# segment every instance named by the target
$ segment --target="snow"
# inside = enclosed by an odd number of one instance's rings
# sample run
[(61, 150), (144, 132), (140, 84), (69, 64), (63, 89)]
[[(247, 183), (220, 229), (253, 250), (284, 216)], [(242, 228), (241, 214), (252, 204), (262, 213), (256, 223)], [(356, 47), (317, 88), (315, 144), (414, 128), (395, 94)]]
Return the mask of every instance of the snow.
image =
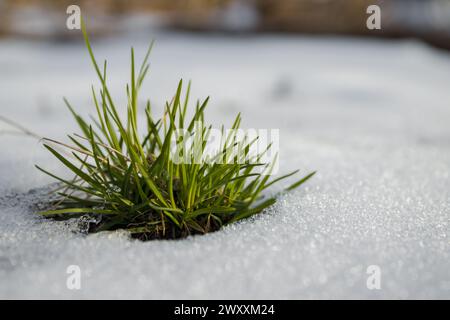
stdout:
[[(317, 38), (288, 36), (209, 37), (158, 31), (147, 35), (139, 34), (94, 40), (94, 49), (99, 58), (108, 57), (109, 77), (115, 97), (123, 103), (129, 64), (129, 45), (142, 56), (151, 38), (156, 39), (150, 76), (141, 95), (159, 106), (172, 95), (180, 77), (193, 80), (193, 97), (212, 96), (208, 117), (214, 123), (231, 123), (233, 116), (241, 110), (245, 127), (280, 129), (280, 173), (299, 167), (305, 173), (315, 170), (319, 172), (305, 187), (285, 196), (270, 210), (254, 218), (225, 228), (219, 232), (178, 241), (133, 242), (122, 232), (83, 235), (75, 232), (76, 222), (57, 222), (43, 219), (34, 214), (32, 205), (45, 198), (50, 180), (33, 167), (34, 162), (64, 174), (57, 162), (31, 137), (0, 134), (0, 298), (122, 298), (181, 299), (426, 298), (450, 299), (450, 89), (450, 55), (413, 41), (375, 41), (347, 38)], [(64, 139), (64, 134), (77, 130), (61, 99), (64, 95), (83, 113), (91, 112), (90, 83), (98, 84), (82, 43), (51, 43), (8, 39), (0, 41), (0, 114), (21, 123), (41, 135)], [(381, 271), (381, 290), (370, 290), (366, 287), (367, 267), (377, 264)], [(66, 286), (68, 265), (78, 265), (81, 270), (81, 290), (69, 290)], [(0, 132), (12, 128), (0, 123)]]

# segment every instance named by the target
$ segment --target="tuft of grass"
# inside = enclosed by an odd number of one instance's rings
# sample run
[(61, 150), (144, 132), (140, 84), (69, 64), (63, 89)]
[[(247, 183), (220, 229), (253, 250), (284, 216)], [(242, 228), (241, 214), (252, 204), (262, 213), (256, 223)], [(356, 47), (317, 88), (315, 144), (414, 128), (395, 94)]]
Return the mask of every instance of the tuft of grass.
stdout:
[[(142, 137), (138, 130), (138, 94), (149, 68), (148, 60), (152, 46), (151, 44), (140, 67), (136, 69), (133, 47), (131, 51), (131, 61), (130, 84), (126, 86), (127, 101), (126, 120), (121, 118), (107, 85), (107, 62), (100, 66), (95, 59), (83, 22), (82, 31), (89, 54), (102, 87), (98, 94), (92, 87), (92, 93), (96, 114), (89, 122), (82, 118), (64, 98), (66, 104), (80, 128), (81, 134), (68, 135), (71, 145), (45, 138), (44, 146), (68, 169), (74, 173), (74, 179), (64, 179), (36, 165), (38, 169), (59, 181), (61, 185), (55, 192), (59, 197), (57, 201), (51, 203), (51, 210), (40, 212), (43, 216), (55, 218), (69, 218), (87, 215), (96, 217), (97, 222), (89, 226), (89, 232), (122, 229), (126, 229), (135, 237), (142, 240), (183, 238), (191, 234), (202, 234), (220, 229), (224, 225), (244, 219), (259, 213), (276, 202), (276, 196), (265, 197), (262, 192), (274, 184), (296, 174), (297, 170), (273, 180), (269, 179), (273, 163), (259, 163), (265, 151), (255, 155), (252, 162), (246, 161), (202, 162), (188, 161), (181, 163), (173, 161), (171, 150), (180, 139), (176, 132), (182, 128), (190, 135), (206, 139), (211, 129), (204, 121), (204, 114), (209, 98), (197, 103), (192, 116), (188, 118), (190, 82), (183, 91), (183, 82), (179, 82), (174, 97), (166, 104), (163, 116), (158, 119), (153, 118), (150, 102), (146, 102), (145, 117), (147, 127)], [(249, 150), (255, 141), (239, 140), (231, 132), (216, 157), (227, 157), (227, 152), (239, 145), (243, 157), (250, 157)], [(305, 182), (316, 173), (312, 172), (289, 186), (285, 190), (293, 190)], [(184, 146), (181, 150), (182, 155), (192, 157), (193, 147)], [(242, 118), (238, 114), (231, 129), (238, 129)], [(201, 143), (200, 154), (205, 153), (206, 145)]]

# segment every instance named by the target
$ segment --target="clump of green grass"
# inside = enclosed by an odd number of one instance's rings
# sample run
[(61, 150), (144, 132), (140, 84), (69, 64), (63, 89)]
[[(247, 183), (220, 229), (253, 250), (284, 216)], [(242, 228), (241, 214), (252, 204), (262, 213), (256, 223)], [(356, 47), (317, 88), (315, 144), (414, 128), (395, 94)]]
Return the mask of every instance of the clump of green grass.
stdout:
[[(276, 196), (264, 197), (262, 192), (275, 183), (296, 174), (298, 170), (269, 181), (272, 163), (259, 163), (266, 150), (257, 154), (250, 161), (192, 162), (180, 163), (173, 161), (171, 150), (180, 138), (176, 134), (178, 129), (183, 129), (191, 135), (198, 135), (204, 142), (212, 126), (205, 126), (204, 114), (209, 98), (197, 103), (193, 116), (188, 119), (190, 83), (184, 91), (181, 80), (172, 101), (166, 103), (164, 115), (159, 119), (154, 119), (149, 100), (145, 108), (146, 131), (142, 137), (138, 131), (138, 94), (149, 68), (148, 62), (151, 45), (137, 73), (135, 67), (134, 52), (131, 48), (131, 80), (126, 90), (128, 100), (126, 120), (122, 120), (107, 85), (106, 79), (107, 63), (101, 69), (95, 58), (84, 25), (83, 34), (90, 57), (101, 84), (101, 89), (99, 93), (91, 89), (97, 116), (89, 123), (76, 113), (67, 100), (64, 100), (81, 129), (81, 134), (69, 135), (72, 145), (44, 138), (46, 148), (68, 169), (74, 173), (74, 178), (70, 180), (59, 177), (37, 165), (37, 168), (59, 181), (61, 185), (55, 192), (58, 196), (50, 211), (40, 212), (44, 216), (56, 218), (68, 218), (86, 215), (94, 216), (100, 222), (90, 225), (89, 232), (95, 232), (107, 230), (126, 229), (135, 237), (143, 240), (154, 239), (171, 239), (215, 231), (226, 225), (255, 215), (276, 202)], [(249, 157), (249, 149), (255, 141), (239, 140), (231, 132), (216, 157), (227, 157), (227, 152), (239, 145), (243, 157)], [(293, 190), (309, 179), (315, 172), (301, 178), (284, 190)], [(184, 146), (181, 150), (182, 156), (191, 157), (192, 149)], [(239, 129), (241, 119), (238, 114), (231, 129)], [(55, 145), (71, 152), (69, 157), (65, 156)], [(205, 144), (201, 143), (200, 153), (205, 152)]]

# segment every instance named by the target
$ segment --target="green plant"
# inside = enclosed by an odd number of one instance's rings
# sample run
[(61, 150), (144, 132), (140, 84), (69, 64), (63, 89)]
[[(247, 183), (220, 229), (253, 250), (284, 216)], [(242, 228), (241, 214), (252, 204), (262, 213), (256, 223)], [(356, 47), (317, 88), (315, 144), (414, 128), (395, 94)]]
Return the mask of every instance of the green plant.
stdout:
[[(44, 138), (46, 148), (76, 175), (72, 180), (63, 179), (40, 167), (35, 167), (61, 182), (61, 186), (55, 191), (59, 198), (53, 204), (52, 210), (41, 212), (43, 216), (65, 218), (88, 214), (101, 218), (100, 222), (89, 227), (91, 232), (106, 230), (125, 229), (139, 239), (178, 238), (197, 233), (205, 233), (217, 230), (222, 226), (252, 216), (276, 202), (276, 196), (265, 198), (261, 193), (271, 185), (297, 173), (295, 171), (270, 181), (268, 176), (273, 166), (269, 163), (258, 163), (264, 152), (257, 154), (252, 162), (231, 162), (175, 163), (170, 154), (175, 142), (181, 142), (181, 138), (176, 135), (177, 129), (184, 129), (191, 135), (197, 135), (204, 141), (211, 129), (204, 124), (204, 112), (209, 99), (197, 104), (193, 116), (187, 121), (187, 114), (190, 85), (188, 85), (183, 99), (181, 80), (172, 101), (166, 103), (163, 118), (154, 121), (149, 100), (145, 109), (147, 129), (143, 138), (138, 134), (138, 94), (149, 67), (148, 62), (151, 45), (138, 72), (136, 73), (133, 47), (131, 51), (131, 83), (126, 89), (128, 100), (126, 121), (122, 121), (106, 83), (106, 60), (101, 70), (95, 59), (84, 25), (82, 30), (89, 54), (101, 84), (99, 96), (92, 88), (92, 93), (97, 115), (90, 124), (77, 114), (66, 99), (64, 100), (81, 129), (82, 135), (69, 135), (72, 145)], [(230, 133), (217, 157), (228, 157), (227, 151), (237, 147), (241, 148), (243, 157), (248, 157), (250, 147), (255, 141), (237, 140), (236, 135)], [(313, 171), (284, 190), (291, 190), (299, 186), (312, 176)], [(71, 152), (71, 160), (49, 144), (58, 145)], [(185, 146), (180, 150), (183, 156), (191, 156), (193, 149)], [(238, 129), (242, 118), (238, 114), (231, 129)], [(205, 145), (202, 141), (200, 152), (205, 152)]]

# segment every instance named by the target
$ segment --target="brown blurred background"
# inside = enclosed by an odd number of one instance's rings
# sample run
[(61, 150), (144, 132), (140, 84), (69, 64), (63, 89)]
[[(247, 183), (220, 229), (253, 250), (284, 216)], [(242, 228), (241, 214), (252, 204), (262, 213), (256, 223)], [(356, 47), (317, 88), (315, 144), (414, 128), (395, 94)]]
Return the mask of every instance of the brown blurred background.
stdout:
[[(148, 0), (99, 0), (95, 1), (53, 0), (0, 0), (0, 34), (29, 37), (45, 37), (63, 39), (69, 39), (74, 35), (65, 29), (66, 7), (72, 4), (80, 5), (83, 14), (91, 18), (91, 31), (100, 34), (114, 33), (131, 24), (135, 27), (146, 28), (150, 26), (164, 28), (202, 32), (254, 33), (259, 32), (278, 32), (324, 34), (341, 34), (392, 37), (410, 37), (419, 38), (439, 47), (450, 49), (450, 0), (307, 0)], [(382, 14), (382, 30), (370, 30), (366, 29), (367, 7), (373, 4), (380, 5)]]

